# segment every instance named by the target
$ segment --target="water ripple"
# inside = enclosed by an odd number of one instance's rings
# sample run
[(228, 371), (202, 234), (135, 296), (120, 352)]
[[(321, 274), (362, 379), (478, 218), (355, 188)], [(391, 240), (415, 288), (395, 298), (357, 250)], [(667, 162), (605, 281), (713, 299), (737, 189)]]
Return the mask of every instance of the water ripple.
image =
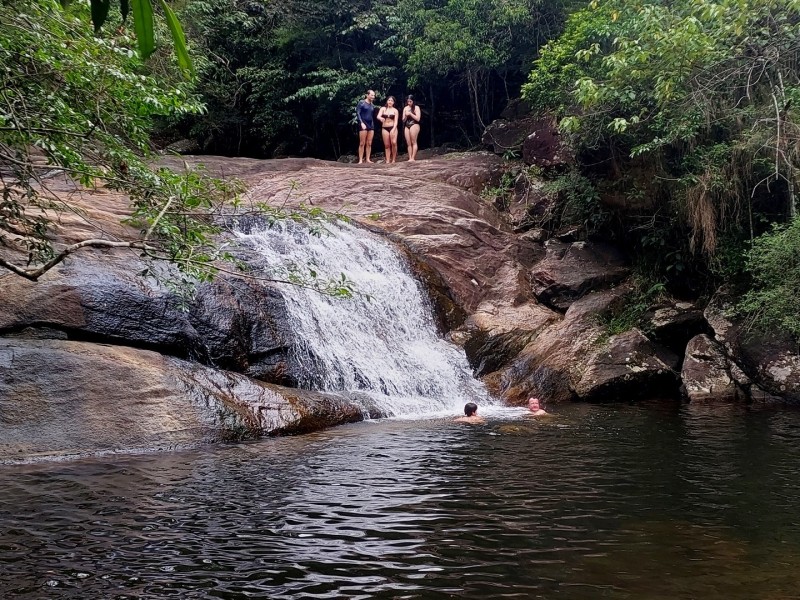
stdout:
[(0, 474), (0, 598), (278, 598), (599, 598), (791, 598), (800, 587), (800, 479), (796, 467), (800, 452), (800, 414), (701, 410), (671, 404), (639, 407), (564, 406), (551, 421), (540, 422), (501, 412), (481, 428), (440, 421), (385, 421), (345, 427), (323, 433), (171, 455), (4, 468)]

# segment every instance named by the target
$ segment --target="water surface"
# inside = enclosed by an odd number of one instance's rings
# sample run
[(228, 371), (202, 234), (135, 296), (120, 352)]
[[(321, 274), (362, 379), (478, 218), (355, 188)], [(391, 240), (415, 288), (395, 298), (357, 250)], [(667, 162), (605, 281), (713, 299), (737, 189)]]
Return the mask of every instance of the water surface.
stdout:
[(482, 427), (443, 421), (384, 420), (343, 427), (316, 434), (170, 454), (0, 468), (0, 598), (564, 598), (705, 598), (797, 598), (800, 591), (800, 413), (683, 406), (675, 403), (650, 403), (638, 406), (563, 406), (548, 420), (521, 419), (518, 412), (495, 409)]

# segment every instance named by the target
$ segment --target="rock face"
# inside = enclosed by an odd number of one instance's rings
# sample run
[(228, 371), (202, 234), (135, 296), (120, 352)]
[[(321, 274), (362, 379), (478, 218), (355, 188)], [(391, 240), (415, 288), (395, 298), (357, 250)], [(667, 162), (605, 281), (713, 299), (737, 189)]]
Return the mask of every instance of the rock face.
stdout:
[(315, 428), (323, 417), (327, 425), (360, 420), (364, 416), (355, 405), (333, 395), (288, 390), (255, 381), (247, 377), (206, 367), (146, 350), (81, 342), (54, 340), (0, 339), (0, 463), (66, 456), (83, 456), (102, 453), (164, 450), (218, 441), (246, 439), (269, 433), (305, 431)]
[[(463, 346), (474, 371), (493, 392), (514, 404), (533, 394), (552, 402), (576, 399), (599, 401), (676, 394), (681, 372), (686, 396), (692, 401), (800, 401), (800, 357), (786, 339), (755, 339), (726, 317), (724, 302), (718, 297), (703, 313), (690, 304), (669, 300), (651, 308), (642, 328), (609, 337), (603, 320), (616, 313), (632, 294), (626, 257), (609, 245), (579, 240), (569, 232), (548, 241), (545, 230), (514, 233), (529, 209), (518, 206), (516, 218), (481, 198), (481, 189), (498, 182), (500, 159), (485, 153), (439, 157), (414, 163), (356, 165), (299, 159), (265, 161), (211, 157), (180, 159), (204, 163), (212, 173), (239, 176), (250, 186), (248, 199), (292, 206), (307, 205), (341, 213), (398, 244), (429, 291), (441, 331)], [(70, 258), (34, 283), (0, 271), (0, 461), (51, 456), (166, 448), (269, 434), (308, 431), (378, 413), (362, 399), (294, 390), (299, 366), (293, 363), (286, 305), (277, 288), (226, 275), (201, 288), (187, 307), (158, 282), (136, 275), (145, 266), (132, 254), (88, 250)], [(81, 211), (65, 214), (56, 233), (59, 242), (69, 243), (97, 236), (97, 228), (116, 239), (131, 239), (138, 233), (120, 224), (128, 201), (101, 187), (77, 202)], [(74, 185), (61, 181), (50, 186), (58, 193), (75, 193)]]
[(241, 372), (269, 382), (291, 385), (294, 371), (287, 353), (292, 334), (286, 329), (285, 304), (277, 290), (240, 279), (220, 278), (213, 283), (201, 286), (189, 310), (183, 310), (177, 297), (154, 281), (136, 275), (145, 266), (136, 259), (123, 256), (87, 253), (48, 273), (37, 283), (9, 275), (3, 277), (3, 293), (0, 297), (0, 333), (26, 332), (27, 336), (41, 328), (61, 332), (66, 339), (104, 342), (149, 349), (183, 358), (193, 358), (203, 363)]
[(473, 313), (483, 301), (520, 303), (530, 299), (532, 294), (523, 274), (544, 255), (541, 245), (514, 235), (504, 215), (482, 201), (477, 194), (499, 163), (494, 156), (478, 155), (446, 157), (429, 160), (389, 165), (348, 165), (305, 159), (290, 159), (290, 168), (276, 172), (266, 170), (259, 182), (250, 189), (249, 196), (256, 201), (286, 201), (290, 206), (304, 204), (344, 213), (371, 229), (389, 234), (390, 238), (400, 243), (441, 276), (454, 302), (468, 313)]
[(554, 119), (547, 117), (540, 118), (527, 116), (515, 116), (507, 113), (503, 118), (493, 121), (485, 130), (481, 140), (483, 144), (492, 148), (495, 153), (501, 155), (511, 152), (521, 156), (526, 164), (546, 168), (563, 166), (572, 162), (572, 156), (568, 149), (561, 141), (560, 134)]
[(575, 384), (574, 389), (578, 397), (587, 400), (627, 400), (645, 397), (673, 397), (680, 383), (676, 371), (680, 362), (678, 357), (665, 348), (658, 348), (637, 328), (610, 338), (606, 345), (591, 354), (579, 381)]
[(729, 360), (721, 346), (707, 335), (698, 335), (691, 340), (686, 348), (686, 353), (681, 374), (684, 394), (691, 402), (732, 402), (745, 400), (746, 396), (741, 386), (750, 384), (747, 377)]
[(549, 240), (545, 243), (546, 257), (535, 266), (530, 275), (533, 290), (539, 301), (557, 310), (564, 311), (575, 301), (591, 290), (601, 289), (622, 281), (631, 273), (622, 254), (614, 248), (608, 245), (589, 242), (562, 243), (556, 240)]
[(613, 312), (624, 300), (629, 289), (623, 285), (613, 290), (592, 293), (574, 302), (562, 318), (555, 313), (536, 333), (535, 337), (504, 367), (485, 377), (491, 388), (512, 403), (522, 403), (531, 394), (555, 402), (576, 399), (592, 401), (629, 400), (649, 396), (672, 396), (677, 392), (679, 358), (667, 349), (652, 342), (637, 329), (608, 338), (600, 318)]
[(788, 336), (777, 334), (763, 335), (747, 330), (740, 324), (728, 317), (731, 302), (724, 289), (714, 297), (704, 312), (707, 321), (713, 330), (715, 337), (732, 361), (757, 384), (752, 387), (749, 394), (753, 400), (773, 401), (778, 398), (794, 403), (800, 403), (800, 355), (795, 344)]

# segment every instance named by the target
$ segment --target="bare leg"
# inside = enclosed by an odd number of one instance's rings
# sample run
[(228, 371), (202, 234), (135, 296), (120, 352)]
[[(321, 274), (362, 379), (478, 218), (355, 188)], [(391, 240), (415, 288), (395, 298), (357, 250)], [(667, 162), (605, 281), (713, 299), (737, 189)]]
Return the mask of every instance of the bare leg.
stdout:
[(386, 128), (381, 128), (382, 139), (385, 151), (385, 161), (387, 164), (391, 162), (391, 138), (390, 133)]
[(370, 160), (372, 146), (374, 134), (374, 130), (367, 131), (366, 139), (365, 154), (367, 163), (371, 163), (374, 162)]
[(409, 161), (413, 160), (411, 153), (412, 151), (412, 145), (411, 138), (410, 129), (404, 126), (403, 125), (405, 141), (407, 145), (407, 149), (409, 154)]
[(360, 164), (363, 163), (364, 156), (368, 131), (363, 129), (359, 131), (358, 163)]
[(409, 137), (410, 141), (409, 146), (409, 161), (415, 161), (418, 149), (418, 145), (417, 140), (419, 133), (420, 129), (420, 125), (413, 125), (409, 130)]
[(391, 131), (390, 136), (390, 145), (392, 154), (391, 161), (392, 163), (396, 163), (398, 151), (398, 143), (397, 141), (398, 133), (396, 128)]

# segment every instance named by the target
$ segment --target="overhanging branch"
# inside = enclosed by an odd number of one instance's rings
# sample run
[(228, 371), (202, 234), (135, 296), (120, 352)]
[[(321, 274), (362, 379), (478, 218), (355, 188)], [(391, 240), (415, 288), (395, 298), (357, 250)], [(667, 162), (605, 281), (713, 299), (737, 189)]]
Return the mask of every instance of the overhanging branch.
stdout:
[(31, 281), (35, 281), (48, 271), (60, 263), (68, 256), (85, 247), (106, 248), (126, 248), (146, 250), (152, 250), (146, 243), (141, 241), (127, 242), (122, 242), (99, 239), (89, 239), (71, 245), (65, 248), (50, 260), (39, 267), (33, 268), (25, 268), (10, 262), (0, 257), (0, 266), (10, 271)]

